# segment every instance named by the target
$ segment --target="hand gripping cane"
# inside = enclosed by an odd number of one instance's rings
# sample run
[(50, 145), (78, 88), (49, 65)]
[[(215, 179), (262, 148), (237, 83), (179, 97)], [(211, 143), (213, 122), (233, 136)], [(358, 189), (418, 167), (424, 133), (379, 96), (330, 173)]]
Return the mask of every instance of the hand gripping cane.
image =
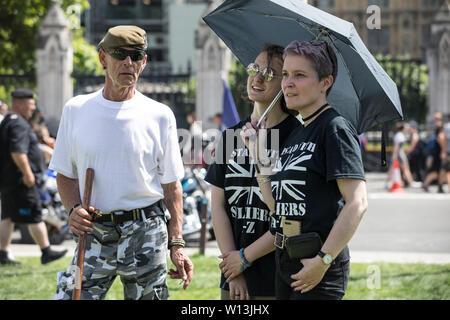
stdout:
[[(84, 262), (86, 245), (86, 233), (79, 236), (77, 251), (77, 259), (76, 261), (77, 271), (75, 274), (75, 284), (72, 296), (72, 300), (80, 300), (82, 283)], [(94, 176), (94, 171), (91, 167), (86, 170), (85, 184), (84, 193), (82, 203), (83, 208), (88, 211), (90, 204), (93, 184)]]

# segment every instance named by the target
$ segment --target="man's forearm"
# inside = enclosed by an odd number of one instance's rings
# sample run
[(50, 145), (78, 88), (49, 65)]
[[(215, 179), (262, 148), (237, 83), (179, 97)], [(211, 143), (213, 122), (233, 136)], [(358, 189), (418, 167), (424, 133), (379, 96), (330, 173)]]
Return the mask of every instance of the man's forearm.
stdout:
[(171, 215), (171, 219), (168, 225), (168, 232), (169, 240), (174, 239), (182, 235), (183, 208), (182, 189), (180, 182), (178, 181), (172, 183), (166, 184), (162, 184), (164, 195), (164, 202), (168, 209)]
[(68, 212), (75, 204), (81, 203), (79, 188), (78, 179), (72, 179), (58, 173), (56, 179), (59, 195), (60, 193), (61, 200), (65, 207)]

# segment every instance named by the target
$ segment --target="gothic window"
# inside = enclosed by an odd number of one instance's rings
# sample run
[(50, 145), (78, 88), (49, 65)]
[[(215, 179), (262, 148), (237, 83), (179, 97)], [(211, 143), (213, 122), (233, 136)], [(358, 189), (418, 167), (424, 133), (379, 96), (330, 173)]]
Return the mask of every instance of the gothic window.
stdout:
[(109, 0), (107, 5), (106, 12), (106, 17), (112, 19), (133, 19), (136, 15), (136, 0)]
[(140, 17), (143, 19), (162, 19), (162, 0), (140, 0), (140, 5), (139, 9)]
[(368, 6), (372, 5), (376, 5), (382, 8), (389, 8), (390, 4), (390, 1), (388, 0), (368, 0), (367, 2)]
[(447, 69), (449, 65), (450, 61), (450, 40), (448, 36), (448, 34), (444, 34), (440, 43), (439, 48), (439, 59), (441, 64), (444, 69)]
[(445, 0), (422, 0), (422, 8), (428, 8), (439, 7), (443, 4)]
[(379, 29), (368, 30), (368, 47), (372, 54), (382, 53), (383, 54), (388, 54), (390, 50), (390, 28), (388, 27), (381, 27), (383, 28)]
[(156, 48), (150, 48), (149, 51), (148, 58), (153, 62), (161, 62), (165, 61), (165, 51), (164, 49)]
[(55, 71), (56, 67), (56, 51), (54, 46), (51, 46), (49, 51), (48, 58), (48, 71)]
[(213, 46), (210, 46), (208, 49), (207, 58), (207, 62), (208, 68), (209, 70), (218, 68), (217, 67), (216, 58), (216, 54), (214, 49)]
[(162, 19), (162, 0), (108, 0), (106, 8), (106, 15), (107, 19), (118, 19), (122, 20), (137, 19)]
[(426, 41), (430, 39), (431, 35), (431, 30), (430, 25), (426, 25), (422, 26), (422, 41)]
[(330, 9), (334, 8), (335, 5), (334, 0), (314, 0), (312, 4), (313, 4), (313, 6), (323, 9)]

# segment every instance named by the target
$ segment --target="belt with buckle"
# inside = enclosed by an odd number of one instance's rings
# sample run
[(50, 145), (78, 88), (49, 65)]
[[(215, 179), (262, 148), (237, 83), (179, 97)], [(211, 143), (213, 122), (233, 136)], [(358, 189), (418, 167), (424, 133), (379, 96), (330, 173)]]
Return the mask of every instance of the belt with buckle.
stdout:
[(285, 247), (287, 237), (284, 235), (278, 232), (276, 232), (275, 236), (274, 245), (279, 248), (282, 249), (286, 248)]
[(154, 217), (159, 216), (164, 216), (164, 212), (161, 200), (160, 200), (155, 203), (149, 206), (143, 208), (139, 208), (127, 211), (121, 210), (112, 211), (111, 213), (107, 214), (103, 214), (99, 217), (95, 218), (94, 222), (111, 222), (115, 224), (119, 224), (128, 221), (133, 221), (142, 220), (142, 212), (146, 218)]

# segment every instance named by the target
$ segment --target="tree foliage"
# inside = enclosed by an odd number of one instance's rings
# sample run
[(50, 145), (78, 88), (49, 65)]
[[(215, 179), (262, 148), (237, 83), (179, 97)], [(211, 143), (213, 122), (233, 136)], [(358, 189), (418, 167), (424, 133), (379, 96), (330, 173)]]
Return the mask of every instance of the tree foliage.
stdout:
[(234, 59), (233, 59), (230, 70), (229, 75), (229, 84), (232, 95), (235, 102), (236, 108), (238, 112), (241, 120), (246, 118), (253, 110), (253, 103), (248, 99), (247, 90), (247, 80), (248, 76), (246, 71), (246, 67), (240, 62)]
[(99, 75), (103, 73), (103, 69), (100, 63), (98, 58), (98, 54), (97, 50), (95, 46), (89, 44), (83, 36), (83, 29), (77, 29), (73, 31), (73, 39), (72, 43), (73, 47), (73, 73), (80, 74)]
[[(38, 32), (42, 22), (52, 3), (52, 0), (0, 0), (0, 74), (5, 75), (0, 80), (0, 99), (10, 103), (10, 92), (17, 87), (27, 87), (31, 89), (36, 89), (35, 77), (36, 69), (36, 49)], [(83, 30), (80, 26), (80, 17), (83, 11), (90, 7), (88, 0), (58, 0), (58, 1), (68, 20), (72, 33), (73, 57), (73, 73), (94, 74), (101, 74), (102, 70), (95, 46), (89, 45), (83, 35)]]
[[(35, 51), (38, 31), (43, 20), (52, 2), (51, 0), (0, 0), (0, 73), (30, 74), (34, 74), (36, 70), (36, 56)], [(74, 59), (74, 70), (81, 69), (81, 72), (93, 73), (97, 73), (101, 72), (101, 68), (94, 61), (98, 58), (93, 59), (94, 52), (96, 51), (94, 46), (89, 45), (83, 37), (83, 30), (79, 28), (79, 16), (75, 13), (80, 13), (89, 7), (89, 2), (86, 0), (59, 0), (61, 7), (70, 21), (73, 33)]]
[(398, 90), (402, 106), (403, 113), (405, 121), (414, 120), (420, 123), (425, 123), (427, 111), (428, 69), (421, 61), (413, 60), (408, 57), (391, 58), (390, 56), (376, 56), (377, 59), (382, 67), (397, 85)]

